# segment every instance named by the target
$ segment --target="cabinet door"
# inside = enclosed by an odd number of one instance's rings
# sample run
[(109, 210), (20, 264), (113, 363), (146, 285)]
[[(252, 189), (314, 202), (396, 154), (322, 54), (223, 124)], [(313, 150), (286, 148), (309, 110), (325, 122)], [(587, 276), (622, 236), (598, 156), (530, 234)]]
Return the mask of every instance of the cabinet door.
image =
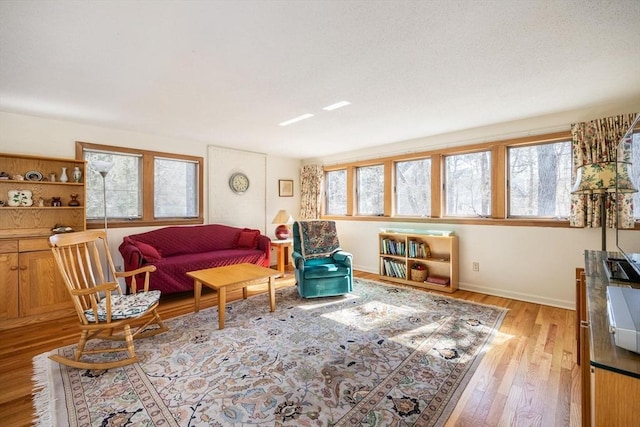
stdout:
[(4, 279), (0, 281), (0, 320), (5, 320), (18, 317), (18, 254), (16, 253), (0, 253), (0, 278)]
[(587, 301), (586, 277), (583, 269), (576, 271), (576, 275), (579, 277), (577, 281), (577, 314), (579, 321), (579, 345), (578, 349), (581, 378), (581, 408), (582, 426), (592, 426), (591, 414), (592, 410), (592, 395), (591, 384), (592, 374), (590, 362), (590, 331)]
[(24, 252), (20, 253), (20, 316), (26, 316), (37, 315), (73, 307), (72, 302), (51, 252), (47, 251)]

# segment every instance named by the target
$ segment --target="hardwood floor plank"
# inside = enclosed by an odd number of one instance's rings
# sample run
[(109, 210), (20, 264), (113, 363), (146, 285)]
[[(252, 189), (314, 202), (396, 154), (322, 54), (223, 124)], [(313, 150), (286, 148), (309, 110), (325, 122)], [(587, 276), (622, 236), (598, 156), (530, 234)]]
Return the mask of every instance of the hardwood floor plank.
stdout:
[[(580, 426), (580, 374), (576, 364), (575, 315), (573, 311), (460, 290), (452, 294), (420, 290), (476, 302), (504, 307), (510, 309), (494, 339), (493, 345), (480, 364), (446, 424), (448, 426), (548, 426)], [(32, 359), (35, 355), (77, 342), (77, 317), (71, 316), (55, 322), (0, 331), (0, 425), (11, 427), (31, 426), (33, 421), (32, 388)], [(160, 307), (161, 316), (165, 319), (193, 312), (193, 296), (189, 293), (185, 294), (163, 296)], [(217, 300), (214, 292), (203, 292), (201, 307), (216, 307)], [(277, 287), (294, 286), (293, 276), (289, 274), (286, 279), (278, 282)], [(380, 280), (377, 274), (355, 272), (355, 276), (367, 279)], [(265, 288), (251, 288), (249, 295), (267, 292)], [(241, 292), (229, 296), (230, 300), (241, 297)]]

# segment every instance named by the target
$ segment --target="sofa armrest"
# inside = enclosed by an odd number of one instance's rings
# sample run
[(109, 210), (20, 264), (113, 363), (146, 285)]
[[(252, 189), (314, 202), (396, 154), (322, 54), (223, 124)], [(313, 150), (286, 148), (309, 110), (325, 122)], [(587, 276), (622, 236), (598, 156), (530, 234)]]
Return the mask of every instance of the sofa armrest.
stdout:
[(351, 266), (352, 262), (352, 254), (341, 250), (338, 250), (332, 254), (332, 258), (337, 261), (346, 265)]
[(142, 267), (143, 256), (139, 248), (126, 239), (121, 243), (118, 249), (122, 256), (124, 263), (125, 271), (135, 270)]
[(305, 260), (303, 256), (299, 252), (293, 251), (291, 255), (294, 263), (295, 268), (299, 270), (304, 270), (305, 262)]
[(270, 256), (271, 245), (271, 241), (269, 237), (264, 235), (260, 235), (258, 239), (258, 249), (262, 251), (268, 256)]

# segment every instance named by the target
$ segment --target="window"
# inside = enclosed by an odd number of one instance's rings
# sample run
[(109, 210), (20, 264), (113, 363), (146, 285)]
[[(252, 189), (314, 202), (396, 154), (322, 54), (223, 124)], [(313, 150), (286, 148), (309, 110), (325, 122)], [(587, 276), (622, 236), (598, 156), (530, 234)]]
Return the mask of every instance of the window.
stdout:
[(483, 151), (474, 153), (450, 155), (445, 157), (445, 180), (446, 216), (474, 216), (487, 217), (491, 215), (491, 151)]
[(326, 189), (325, 194), (325, 215), (347, 215), (347, 187), (346, 183), (347, 179), (347, 171), (343, 169), (343, 170), (328, 171), (325, 175), (325, 185)]
[[(631, 179), (635, 189), (640, 190), (640, 132), (634, 132), (632, 142), (632, 156), (631, 175)], [(633, 193), (634, 219), (637, 221), (640, 221), (640, 191)]]
[(356, 169), (357, 179), (357, 204), (358, 215), (383, 215), (384, 211), (384, 165), (359, 167)]
[(197, 162), (184, 160), (162, 158), (156, 157), (154, 160), (155, 164), (154, 183), (154, 216), (157, 218), (198, 217), (198, 198), (197, 186), (198, 166)]
[[(86, 185), (87, 199), (87, 223), (88, 229), (103, 223), (105, 212), (103, 192), (106, 192), (106, 211), (110, 227), (129, 226), (203, 223), (202, 206), (203, 158), (189, 156), (78, 142), (76, 146), (76, 157), (87, 161)], [(114, 164), (104, 178), (92, 166), (93, 161), (105, 161)]]
[[(85, 150), (84, 159), (87, 163), (87, 172), (86, 181), (87, 193), (86, 214), (88, 220), (104, 219), (105, 213), (104, 194), (106, 191), (106, 209), (108, 218), (115, 219), (140, 219), (142, 215), (142, 199), (140, 195), (140, 187), (142, 167), (142, 155)], [(93, 161), (105, 161), (114, 164), (103, 180), (101, 175), (90, 166)]]
[(570, 212), (572, 178), (571, 174), (572, 166), (571, 141), (560, 141), (562, 142), (548, 143), (517, 147), (508, 147), (508, 162), (509, 166), (508, 191), (509, 196), (508, 207), (510, 217), (568, 217)]
[(431, 159), (428, 158), (413, 160), (401, 161), (395, 162), (395, 215), (418, 216), (431, 216)]

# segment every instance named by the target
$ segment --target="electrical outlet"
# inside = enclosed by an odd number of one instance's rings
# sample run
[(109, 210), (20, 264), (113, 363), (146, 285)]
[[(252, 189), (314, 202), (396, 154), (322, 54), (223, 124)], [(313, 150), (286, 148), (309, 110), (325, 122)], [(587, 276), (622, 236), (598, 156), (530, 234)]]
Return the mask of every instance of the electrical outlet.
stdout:
[(117, 272), (121, 272), (123, 271), (123, 267), (120, 265), (116, 265), (115, 267), (115, 271)]
[(473, 262), (472, 267), (473, 271), (479, 271), (479, 262)]

